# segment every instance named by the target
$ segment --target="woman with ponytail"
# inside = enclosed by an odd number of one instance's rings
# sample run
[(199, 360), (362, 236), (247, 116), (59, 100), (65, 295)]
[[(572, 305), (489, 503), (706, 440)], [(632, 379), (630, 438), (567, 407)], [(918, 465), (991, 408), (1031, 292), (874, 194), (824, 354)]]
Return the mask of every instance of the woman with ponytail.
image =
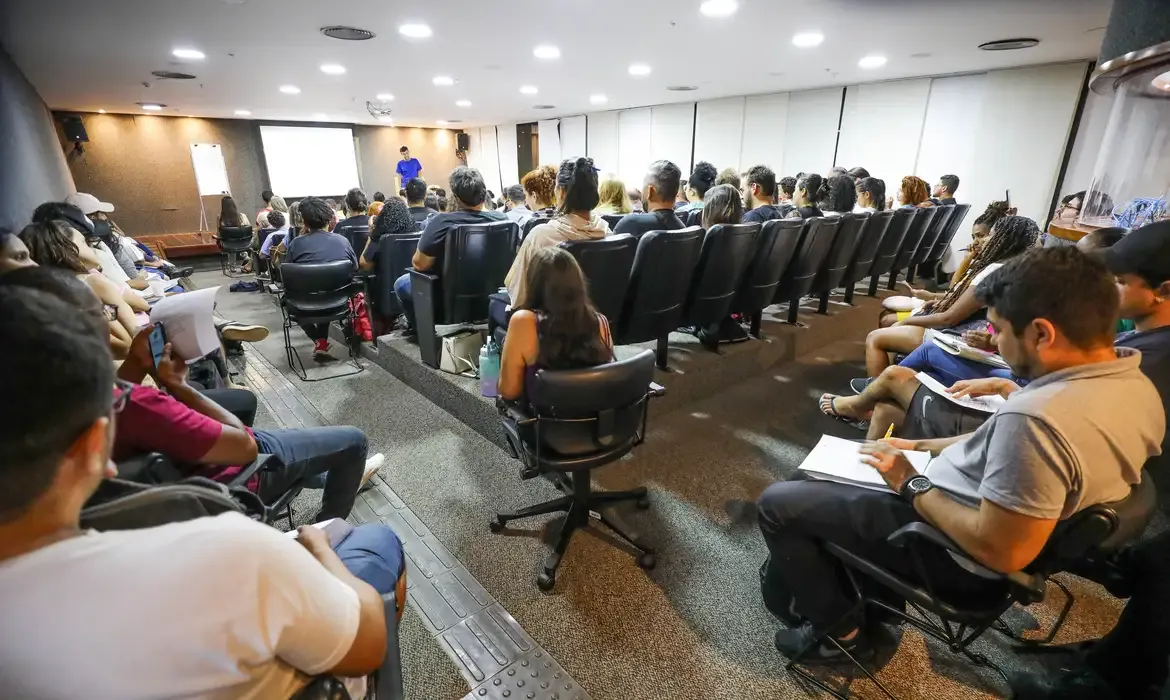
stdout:
[(509, 292), (512, 307), (518, 308), (526, 304), (526, 269), (536, 251), (567, 241), (605, 238), (610, 233), (607, 223), (593, 212), (600, 200), (598, 189), (598, 174), (591, 158), (582, 158), (564, 160), (558, 169), (555, 188), (556, 216), (545, 223), (535, 226), (521, 244), (512, 266), (504, 280)]
[(825, 198), (828, 194), (827, 182), (817, 173), (802, 173), (798, 178), (792, 200), (794, 208), (785, 218), (796, 218), (805, 219), (824, 216), (823, 212), (816, 206), (816, 202)]

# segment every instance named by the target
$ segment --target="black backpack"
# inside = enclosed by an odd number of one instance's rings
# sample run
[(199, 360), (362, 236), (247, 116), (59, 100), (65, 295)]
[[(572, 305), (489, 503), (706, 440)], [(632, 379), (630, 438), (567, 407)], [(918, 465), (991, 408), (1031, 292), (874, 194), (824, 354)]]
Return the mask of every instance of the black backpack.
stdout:
[(81, 512), (81, 527), (100, 531), (140, 529), (230, 512), (237, 512), (260, 521), (264, 518), (265, 508), (259, 497), (243, 488), (235, 488), (201, 477), (193, 477), (163, 485), (138, 483), (114, 478), (103, 481)]

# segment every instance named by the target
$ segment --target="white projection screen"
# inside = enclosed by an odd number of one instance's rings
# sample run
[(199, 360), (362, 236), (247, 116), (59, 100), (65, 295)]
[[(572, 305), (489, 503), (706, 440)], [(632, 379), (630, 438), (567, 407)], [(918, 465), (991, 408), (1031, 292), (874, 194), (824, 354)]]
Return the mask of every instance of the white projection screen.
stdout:
[(283, 197), (326, 196), (344, 195), (349, 189), (360, 186), (353, 134), (350, 128), (275, 126), (260, 125), (260, 129), (270, 186), (273, 192)]

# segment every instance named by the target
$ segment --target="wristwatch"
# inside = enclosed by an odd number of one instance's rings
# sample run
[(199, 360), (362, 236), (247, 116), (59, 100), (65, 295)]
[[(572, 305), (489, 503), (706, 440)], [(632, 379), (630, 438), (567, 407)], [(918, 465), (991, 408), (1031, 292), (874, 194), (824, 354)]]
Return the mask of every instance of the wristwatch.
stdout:
[(926, 476), (920, 475), (915, 475), (906, 481), (901, 488), (899, 495), (908, 502), (913, 503), (915, 498), (933, 489), (934, 485)]

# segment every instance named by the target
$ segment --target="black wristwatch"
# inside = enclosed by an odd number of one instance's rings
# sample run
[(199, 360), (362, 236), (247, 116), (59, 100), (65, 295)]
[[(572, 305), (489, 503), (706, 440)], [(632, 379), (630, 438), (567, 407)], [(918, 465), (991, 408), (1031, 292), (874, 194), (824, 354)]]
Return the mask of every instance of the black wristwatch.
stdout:
[(915, 475), (906, 481), (901, 488), (899, 495), (909, 503), (913, 503), (915, 498), (933, 489), (934, 485), (926, 476), (920, 475)]

